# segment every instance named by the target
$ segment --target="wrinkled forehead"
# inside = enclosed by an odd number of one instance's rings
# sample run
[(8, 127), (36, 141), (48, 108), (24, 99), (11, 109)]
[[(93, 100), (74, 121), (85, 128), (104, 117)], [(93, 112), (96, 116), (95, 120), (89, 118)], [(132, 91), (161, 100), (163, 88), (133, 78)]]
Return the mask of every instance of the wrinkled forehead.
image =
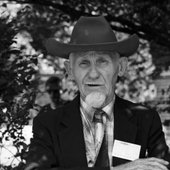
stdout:
[(74, 60), (79, 58), (83, 58), (96, 57), (110, 57), (112, 60), (114, 57), (118, 57), (120, 55), (116, 52), (104, 51), (88, 51), (86, 52), (74, 52), (70, 53), (69, 58), (71, 59), (69, 60)]

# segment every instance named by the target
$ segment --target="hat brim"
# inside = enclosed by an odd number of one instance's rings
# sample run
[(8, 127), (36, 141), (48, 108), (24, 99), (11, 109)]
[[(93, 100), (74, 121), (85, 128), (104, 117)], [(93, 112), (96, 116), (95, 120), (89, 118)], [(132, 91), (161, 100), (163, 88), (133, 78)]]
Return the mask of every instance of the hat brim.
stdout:
[(72, 52), (76, 52), (91, 51), (114, 51), (118, 52), (121, 56), (129, 56), (135, 53), (139, 45), (139, 39), (137, 35), (135, 34), (126, 39), (121, 41), (115, 42), (102, 43), (94, 44), (79, 44), (81, 45), (75, 44), (66, 44), (59, 42), (54, 38), (50, 38), (46, 41), (45, 46), (47, 50), (48, 54), (59, 57), (67, 59), (69, 58), (69, 54)]

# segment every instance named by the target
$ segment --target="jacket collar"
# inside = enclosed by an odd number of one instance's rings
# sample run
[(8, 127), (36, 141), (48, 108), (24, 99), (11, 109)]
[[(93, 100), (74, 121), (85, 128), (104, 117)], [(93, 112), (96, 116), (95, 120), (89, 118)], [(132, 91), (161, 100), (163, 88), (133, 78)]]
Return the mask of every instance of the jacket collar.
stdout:
[(61, 156), (60, 154), (62, 165), (63, 167), (68, 168), (77, 166), (78, 167), (83, 167), (81, 166), (87, 167), (87, 163), (85, 145), (83, 131), (83, 127), (81, 119), (80, 110), (80, 100), (78, 95), (74, 100), (64, 107), (63, 114), (60, 124), (59, 140), (61, 151)]
[[(96, 110), (95, 108), (90, 108), (86, 103), (86, 102), (81, 99), (80, 100), (80, 104), (81, 110), (84, 114), (87, 119), (91, 122), (93, 121), (94, 114)], [(107, 105), (105, 107), (101, 108), (106, 114), (108, 119), (111, 120), (113, 120), (113, 109), (115, 98), (115, 96), (112, 101)]]

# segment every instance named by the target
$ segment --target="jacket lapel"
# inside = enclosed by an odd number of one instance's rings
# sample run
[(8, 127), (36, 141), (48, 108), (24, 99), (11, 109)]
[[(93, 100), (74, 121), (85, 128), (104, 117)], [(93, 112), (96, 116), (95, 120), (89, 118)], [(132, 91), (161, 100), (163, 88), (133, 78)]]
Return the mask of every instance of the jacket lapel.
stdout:
[[(135, 125), (136, 124), (131, 122), (137, 122), (136, 118), (131, 111), (130, 104), (131, 103), (126, 103), (128, 102), (116, 96), (116, 98), (114, 108), (114, 139), (115, 139), (126, 142), (135, 143), (135, 141), (137, 133), (137, 126)], [(114, 157), (113, 158), (112, 163), (113, 161), (113, 166), (119, 165), (128, 162), (128, 160), (118, 158)]]
[(121, 140), (127, 142), (134, 143), (135, 141), (136, 136), (137, 132), (137, 127), (134, 122), (137, 122), (136, 118), (133, 114), (131, 108), (130, 103), (116, 96), (116, 98), (114, 108), (114, 138), (118, 140)]
[(61, 151), (61, 161), (64, 167), (67, 168), (72, 167), (87, 166), (86, 154), (85, 149), (85, 145), (83, 133), (83, 128), (80, 112), (79, 105), (80, 107), (79, 95), (74, 101), (69, 104), (65, 108), (63, 112), (63, 116), (60, 124), (60, 128), (59, 139)]

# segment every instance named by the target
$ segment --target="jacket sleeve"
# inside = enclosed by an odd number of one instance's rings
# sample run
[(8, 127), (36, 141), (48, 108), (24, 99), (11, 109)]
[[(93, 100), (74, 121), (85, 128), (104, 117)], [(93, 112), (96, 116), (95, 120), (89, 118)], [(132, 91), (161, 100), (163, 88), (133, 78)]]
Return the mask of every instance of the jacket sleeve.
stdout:
[(162, 130), (162, 124), (159, 116), (157, 112), (154, 112), (154, 116), (153, 117), (151, 126), (149, 134), (148, 143), (148, 157), (155, 157), (159, 158), (164, 159), (170, 162), (170, 154), (169, 149), (166, 143), (163, 131)]
[[(55, 158), (54, 153), (52, 146), (53, 146), (51, 137), (48, 129), (39, 121), (38, 117), (35, 117), (33, 123), (33, 138), (31, 139), (31, 143), (30, 145), (28, 154), (26, 160), (26, 166), (25, 170), (35, 169), (33, 167), (41, 166), (44, 167), (48, 168), (51, 167), (56, 166), (57, 163)], [(28, 168), (29, 166), (30, 168), (30, 169)]]

